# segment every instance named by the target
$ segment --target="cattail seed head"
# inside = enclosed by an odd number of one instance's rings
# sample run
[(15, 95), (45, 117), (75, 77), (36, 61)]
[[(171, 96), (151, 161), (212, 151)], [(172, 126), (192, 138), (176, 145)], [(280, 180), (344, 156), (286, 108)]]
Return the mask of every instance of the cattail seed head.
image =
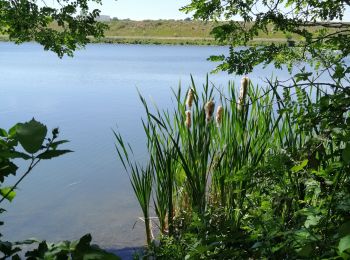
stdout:
[(249, 78), (245, 76), (246, 77), (243, 77), (241, 81), (240, 94), (239, 92), (238, 107), (237, 105), (238, 110), (242, 110), (242, 108), (245, 104), (245, 101), (248, 90), (249, 82)]
[(188, 110), (184, 113), (186, 114), (186, 119), (185, 124), (187, 128), (190, 128), (191, 126), (191, 112), (192, 111)]
[(223, 112), (223, 108), (222, 106), (218, 106), (216, 116), (216, 120), (217, 126), (220, 126), (222, 121)]
[(211, 119), (214, 112), (215, 104), (213, 100), (211, 100), (206, 103), (204, 109), (205, 107), (206, 119), (208, 123)]
[(194, 95), (194, 90), (191, 88), (190, 88), (187, 95), (186, 106), (187, 104), (188, 109), (191, 109), (193, 103)]

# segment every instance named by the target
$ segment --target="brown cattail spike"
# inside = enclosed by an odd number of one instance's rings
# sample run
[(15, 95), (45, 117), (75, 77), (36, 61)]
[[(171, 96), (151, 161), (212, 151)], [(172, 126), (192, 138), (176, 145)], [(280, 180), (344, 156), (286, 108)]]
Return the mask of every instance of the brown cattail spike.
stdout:
[(245, 77), (242, 78), (241, 83), (240, 94), (239, 92), (238, 107), (237, 105), (238, 110), (242, 110), (243, 106), (245, 105), (245, 101), (248, 90), (249, 82), (249, 78), (245, 76)]
[(206, 103), (204, 108), (205, 108), (206, 117), (206, 121), (209, 122), (211, 119), (214, 112), (215, 104), (213, 100), (211, 100)]
[(187, 128), (190, 128), (191, 126), (191, 112), (192, 111), (188, 110), (184, 113), (186, 114), (186, 119), (185, 124)]
[(223, 112), (223, 108), (222, 106), (218, 106), (216, 116), (216, 120), (217, 126), (220, 126), (222, 121)]
[(194, 95), (194, 90), (191, 88), (190, 88), (187, 95), (186, 106), (187, 104), (188, 109), (191, 109), (193, 103)]

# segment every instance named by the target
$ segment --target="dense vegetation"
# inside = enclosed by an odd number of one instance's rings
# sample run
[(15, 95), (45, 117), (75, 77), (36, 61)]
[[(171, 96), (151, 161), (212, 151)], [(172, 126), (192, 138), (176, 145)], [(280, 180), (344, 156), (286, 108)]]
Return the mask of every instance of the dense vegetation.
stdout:
[[(61, 3), (60, 1), (57, 1), (60, 8), (55, 8), (44, 3), (40, 5), (35, 1), (30, 0), (18, 1), (0, 0), (0, 35), (8, 35), (9, 39), (19, 43), (30, 41), (34, 41), (39, 43), (44, 46), (45, 50), (50, 50), (56, 53), (60, 58), (64, 55), (72, 56), (74, 51), (78, 48), (86, 45), (90, 40), (87, 36), (92, 36), (98, 38), (103, 36), (103, 31), (107, 26), (94, 20), (100, 13), (99, 9), (89, 10), (89, 0), (78, 0)], [(52, 28), (50, 24), (56, 24), (56, 28)], [(94, 2), (101, 3), (99, 0), (90, 0)]]
[[(141, 96), (147, 115), (143, 122), (149, 155), (149, 162), (145, 165), (133, 160), (131, 148), (119, 133), (115, 133), (117, 152), (126, 170), (143, 213), (148, 247), (145, 255), (168, 259), (265, 259), (350, 259), (350, 114), (349, 57), (350, 24), (342, 22), (345, 8), (350, 5), (348, 0), (309, 1), (305, 0), (243, 1), (192, 0), (183, 10), (194, 13), (194, 17), (207, 22), (212, 27), (211, 32), (219, 43), (231, 45), (229, 56), (212, 56), (211, 60), (223, 62), (217, 69), (239, 74), (250, 73), (257, 64), (273, 64), (278, 68), (288, 68), (293, 75), (289, 80), (281, 81), (277, 78), (255, 86), (245, 76), (239, 89), (230, 84), (226, 90), (220, 90), (208, 83), (201, 89), (192, 84), (185, 95), (179, 90), (175, 94), (176, 106), (172, 112), (158, 110), (148, 106), (147, 101)], [(75, 49), (89, 42), (89, 35), (100, 37), (106, 26), (95, 21), (100, 11), (88, 12), (87, 2), (82, 0), (68, 2), (59, 10), (47, 7), (38, 7), (34, 1), (14, 1), (0, 0), (0, 32), (19, 43), (30, 40), (37, 41), (60, 56), (73, 54)], [(47, 137), (47, 127), (34, 120), (17, 124), (9, 130), (0, 129), (0, 176), (2, 201), (14, 199), (16, 187), (41, 160), (54, 158), (71, 151), (56, 149), (67, 141), (56, 141), (58, 130), (54, 129), (51, 137)], [(19, 242), (0, 241), (1, 258), (20, 259), (21, 245), (37, 243), (34, 249), (22, 254), (29, 259), (113, 259), (117, 257), (89, 244), (92, 236), (86, 235), (76, 242), (66, 241), (56, 244), (30, 240)], [(14, 159), (29, 160), (29, 167), (12, 187), (2, 187), (8, 175), (16, 175), (17, 170)], [(278, 44), (270, 42), (263, 46), (249, 46), (250, 42), (261, 35), (272, 36), (275, 32), (288, 38)], [(160, 22), (150, 22), (150, 31), (157, 36), (172, 33)], [(196, 24), (196, 29), (180, 30), (186, 37), (193, 31), (208, 33), (202, 22), (186, 22), (182, 25)], [(141, 22), (132, 33), (150, 37)], [(123, 24), (130, 21), (111, 22), (111, 30), (124, 30)], [(158, 225), (159, 236), (153, 237), (153, 225)], [(213, 24), (224, 17), (228, 22)], [(244, 22), (233, 21), (238, 15)]]
[[(118, 154), (129, 174), (133, 189), (143, 211), (149, 255), (167, 259), (350, 259), (350, 209), (349, 205), (350, 187), (350, 101), (349, 56), (350, 24), (342, 21), (345, 9), (350, 3), (344, 0), (318, 2), (302, 0), (288, 1), (218, 1), (194, 0), (182, 10), (194, 13), (194, 17), (206, 21), (213, 21), (225, 18), (230, 22), (216, 24), (211, 32), (217, 40), (230, 45), (230, 55), (210, 57), (214, 61), (222, 61), (217, 69), (239, 74), (249, 73), (258, 64), (272, 64), (277, 68), (288, 68), (292, 78), (282, 81), (278, 78), (253, 86), (245, 76), (239, 90), (230, 84), (226, 92), (208, 84), (201, 91), (193, 84), (184, 97), (180, 91), (176, 94), (177, 108), (171, 112), (150, 108), (141, 96), (147, 115), (143, 124), (148, 142), (149, 160), (148, 165), (141, 165), (132, 159), (130, 149), (119, 133), (115, 133)], [(293, 37), (279, 44), (271, 42), (263, 46), (248, 46), (250, 42), (262, 32), (271, 36), (271, 26), (276, 30)], [(159, 222), (159, 244), (152, 239), (150, 208), (154, 208)], [(220, 104), (214, 121), (215, 102)], [(238, 15), (244, 22), (234, 21)]]
[[(148, 115), (143, 124), (148, 141), (149, 163), (145, 166), (133, 161), (127, 145), (120, 134), (116, 133), (118, 153), (129, 174), (132, 185), (143, 212), (150, 254), (167, 259), (202, 258), (232, 259), (253, 258), (325, 258), (337, 256), (346, 256), (346, 250), (350, 249), (349, 236), (349, 195), (350, 146), (342, 138), (349, 138), (349, 110), (338, 107), (332, 113), (337, 114), (336, 122), (328, 122), (323, 117), (331, 100), (315, 87), (310, 93), (297, 86), (293, 95), (288, 90), (280, 94), (274, 87), (271, 94), (250, 84), (247, 78), (243, 78), (239, 94), (234, 86), (230, 84), (225, 96), (215, 96), (216, 89), (206, 84), (203, 91), (196, 88), (194, 84), (187, 93), (187, 101), (180, 91), (175, 95), (177, 106), (172, 112), (149, 108), (145, 100), (141, 97)], [(158, 220), (152, 224), (160, 227), (160, 246), (152, 245), (151, 217), (153, 213), (149, 208), (154, 208)], [(220, 104), (214, 114), (215, 103)]]

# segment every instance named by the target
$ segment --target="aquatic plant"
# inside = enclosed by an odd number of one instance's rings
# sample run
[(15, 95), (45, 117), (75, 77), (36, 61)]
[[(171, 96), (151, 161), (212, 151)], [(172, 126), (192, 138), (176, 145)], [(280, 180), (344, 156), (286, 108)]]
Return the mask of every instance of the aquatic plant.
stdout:
[[(282, 258), (289, 256), (307, 257), (337, 255), (335, 248), (339, 245), (339, 254), (344, 255), (347, 249), (345, 229), (349, 222), (347, 205), (349, 179), (346, 174), (349, 169), (349, 145), (344, 142), (349, 114), (348, 110), (340, 109), (345, 103), (340, 103), (333, 108), (341, 115), (328, 115), (323, 106), (329, 97), (317, 88), (311, 88), (309, 93), (304, 88), (285, 89), (281, 93), (270, 80), (268, 89), (259, 88), (244, 77), (239, 91), (231, 82), (226, 90), (219, 90), (207, 80), (200, 90), (192, 81), (190, 88), (194, 96), (190, 111), (188, 104), (188, 94), (183, 96), (180, 88), (174, 94), (176, 105), (172, 110), (159, 111), (157, 107), (149, 107), (145, 99), (140, 96), (146, 112), (146, 117), (143, 124), (147, 139), (152, 178), (152, 184), (147, 188), (152, 189), (155, 212), (159, 220), (160, 234), (160, 245), (155, 247), (151, 245), (150, 250), (159, 257), (197, 258), (217, 258), (226, 255), (228, 259), (237, 258), (265, 258), (271, 256)], [(323, 112), (338, 123), (339, 131), (329, 132), (329, 125), (320, 119)], [(214, 120), (215, 103), (219, 103)], [(179, 255), (173, 257), (171, 249)]]
[[(144, 129), (146, 134), (152, 170), (149, 171), (152, 176), (153, 182), (147, 181), (146, 190), (135, 189), (135, 182), (139, 183), (139, 179), (132, 178), (131, 182), (142, 209), (146, 214), (149, 201), (138, 197), (144, 193), (150, 195), (152, 189), (154, 193), (155, 212), (159, 218), (160, 229), (163, 234), (173, 234), (174, 219), (178, 218), (183, 211), (203, 215), (209, 204), (220, 204), (229, 214), (230, 218), (235, 220), (238, 227), (242, 215), (247, 189), (251, 188), (252, 182), (248, 173), (242, 173), (251, 166), (257, 166), (268, 151), (274, 147), (279, 136), (272, 134), (277, 127), (281, 118), (276, 118), (271, 102), (273, 98), (269, 95), (264, 95), (259, 89), (252, 86), (247, 78), (242, 79), (242, 89), (239, 98), (232, 83), (228, 87), (229, 98), (219, 100), (223, 104), (218, 107), (214, 123), (212, 119), (214, 114), (215, 103), (213, 94), (216, 87), (210, 85), (208, 79), (199, 93), (193, 80), (186, 97), (182, 100), (181, 88), (174, 94), (177, 105), (172, 112), (166, 111), (159, 111), (156, 107), (152, 113), (144, 97), (140, 96), (147, 115), (147, 120), (143, 121)], [(125, 168), (126, 161), (131, 172), (142, 179), (143, 174), (137, 173), (140, 167), (132, 166), (123, 141), (120, 135), (115, 133), (118, 145), (117, 150)], [(250, 102), (260, 96), (264, 96), (251, 104), (243, 111), (237, 111), (237, 100), (245, 100), (248, 94)], [(284, 132), (279, 135), (288, 133)]]

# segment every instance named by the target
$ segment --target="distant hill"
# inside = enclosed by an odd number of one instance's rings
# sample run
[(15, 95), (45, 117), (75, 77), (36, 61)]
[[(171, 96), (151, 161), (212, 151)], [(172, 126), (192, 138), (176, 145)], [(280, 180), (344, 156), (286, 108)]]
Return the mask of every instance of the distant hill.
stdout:
[[(114, 43), (139, 44), (164, 44), (209, 45), (223, 45), (226, 43), (218, 43), (211, 34), (212, 30), (218, 23), (210, 22), (195, 21), (190, 19), (180, 20), (153, 20), (135, 21), (127, 19), (123, 20), (119, 20), (115, 18), (111, 19), (110, 16), (100, 15), (99, 20), (109, 25), (109, 29), (105, 32), (105, 38), (97, 42)], [(274, 30), (273, 26), (269, 26), (267, 29), (269, 33), (267, 34), (262, 32), (249, 44), (258, 45), (270, 42), (280, 43), (287, 41), (287, 38), (298, 41), (303, 39), (297, 37), (296, 35), (287, 35), (282, 32)], [(0, 36), (0, 41), (8, 40), (8, 36)], [(316, 30), (321, 29), (316, 26), (311, 29)], [(92, 38), (93, 43), (97, 41)]]
[(141, 36), (164, 37), (192, 37), (207, 38), (211, 38), (210, 32), (214, 26), (212, 22), (191, 21), (175, 20), (146, 20), (142, 21), (122, 20), (113, 20), (107, 23), (110, 28), (106, 33), (106, 36)]
[(207, 23), (198, 21), (178, 20), (146, 20), (142, 21), (124, 20), (118, 20), (114, 19), (111, 21), (105, 23), (109, 25), (109, 29), (105, 33), (106, 38), (103, 40), (106, 42), (131, 43), (135, 43), (170, 44), (199, 44), (203, 45), (210, 44), (218, 44), (210, 34), (213, 27), (213, 23)]
[[(119, 20), (114, 18), (110, 21), (105, 23), (109, 25), (109, 29), (105, 33), (106, 38), (102, 41), (106, 42), (127, 43), (138, 43), (143, 44), (147, 43), (156, 44), (184, 44), (207, 45), (211, 45), (226, 44), (217, 42), (211, 34), (212, 30), (218, 23), (210, 22), (195, 21), (190, 19), (180, 20), (153, 20), (135, 21), (127, 19), (125, 20)], [(287, 38), (282, 32), (274, 32), (272, 26), (269, 30), (271, 34), (267, 35), (263, 33), (259, 34), (253, 42), (252, 40), (252, 44), (259, 44), (272, 41), (275, 42), (285, 42)]]

